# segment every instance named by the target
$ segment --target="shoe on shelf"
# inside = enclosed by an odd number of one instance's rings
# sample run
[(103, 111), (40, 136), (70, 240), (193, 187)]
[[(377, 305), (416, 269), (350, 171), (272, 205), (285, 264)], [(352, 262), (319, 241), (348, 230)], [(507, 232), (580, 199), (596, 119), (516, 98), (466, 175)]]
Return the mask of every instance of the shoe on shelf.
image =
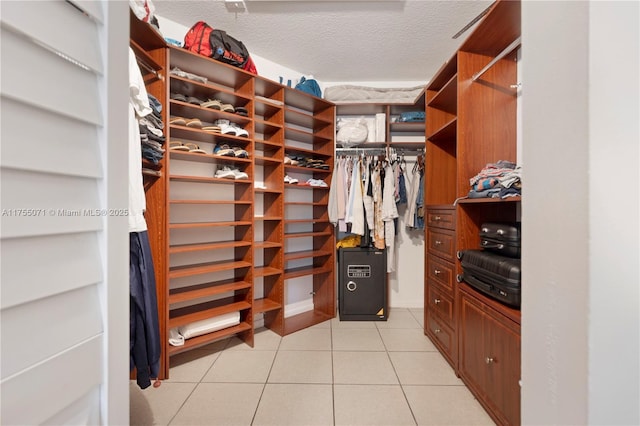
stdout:
[(222, 108), (222, 104), (220, 100), (214, 99), (208, 99), (207, 101), (202, 103), (200, 107), (210, 108), (216, 110), (221, 110)]
[(231, 167), (227, 166), (225, 166), (220, 169), (217, 170), (214, 176), (214, 177), (218, 178), (235, 179), (236, 179), (234, 171)]
[(191, 104), (201, 106), (201, 105), (203, 102), (202, 100), (196, 97), (192, 96), (188, 96), (187, 98), (187, 102)]
[(189, 119), (186, 123), (187, 128), (188, 127), (201, 129), (203, 126), (202, 122), (197, 118), (191, 118), (193, 119)]
[(249, 153), (244, 149), (240, 147), (234, 146), (232, 149), (234, 153), (235, 157), (240, 158), (249, 158)]
[(217, 144), (214, 148), (213, 153), (220, 156), (235, 157), (235, 153), (233, 149), (228, 146), (230, 145), (224, 144)]
[(232, 127), (229, 121), (230, 120), (223, 119), (219, 119), (214, 122), (214, 126), (215, 125), (220, 127), (220, 132), (223, 134), (231, 134), (236, 135), (236, 128)]
[(290, 184), (295, 184), (299, 182), (298, 179), (290, 177), (291, 176), (286, 175), (284, 178), (284, 182)]
[(234, 113), (235, 111), (235, 109), (233, 105), (229, 104), (221, 104), (221, 107), (222, 111)]
[(285, 166), (286, 164), (290, 164), (292, 163), (292, 159), (288, 156), (285, 156), (284, 158), (284, 162)]
[(173, 125), (186, 125), (186, 119), (182, 117), (176, 116), (172, 117), (170, 117), (170, 119), (169, 123)]
[(235, 131), (236, 136), (242, 136), (247, 137), (249, 136), (249, 132), (235, 123), (231, 122), (230, 125), (232, 127), (236, 130)]
[(310, 185), (308, 186), (317, 187), (325, 187), (329, 186), (322, 180), (318, 179), (310, 179), (306, 182)]
[(249, 177), (247, 173), (236, 168), (236, 169), (231, 168), (234, 174), (234, 177), (236, 180), (241, 179), (248, 179)]
[(184, 102), (187, 102), (187, 98), (185, 95), (177, 93), (170, 93), (170, 99)]

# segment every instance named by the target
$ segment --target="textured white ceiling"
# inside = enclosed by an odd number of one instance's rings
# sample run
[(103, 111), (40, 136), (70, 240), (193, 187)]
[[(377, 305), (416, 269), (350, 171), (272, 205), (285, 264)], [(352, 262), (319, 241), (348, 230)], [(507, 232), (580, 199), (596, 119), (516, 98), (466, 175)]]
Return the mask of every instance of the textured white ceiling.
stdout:
[(305, 74), (312, 74), (319, 80), (325, 82), (392, 81), (428, 81), (444, 62), (449, 59), (468, 35), (469, 31), (456, 40), (451, 38), (491, 4), (492, 0), (454, 1), (413, 0), (399, 1), (325, 1), (295, 0), (279, 1), (245, 0), (246, 10), (238, 13), (230, 12), (222, 0), (196, 1), (172, 0), (154, 0), (156, 14), (189, 27), (199, 20), (203, 20), (213, 27), (225, 30), (231, 35), (243, 41), (250, 52)]

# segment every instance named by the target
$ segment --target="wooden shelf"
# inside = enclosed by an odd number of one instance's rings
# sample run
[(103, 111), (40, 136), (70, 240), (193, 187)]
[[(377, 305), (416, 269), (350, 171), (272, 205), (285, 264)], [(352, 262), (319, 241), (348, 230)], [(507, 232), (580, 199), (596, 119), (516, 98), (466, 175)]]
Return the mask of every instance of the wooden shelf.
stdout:
[(281, 248), (282, 244), (277, 242), (263, 241), (259, 242), (254, 242), (253, 247), (254, 245), (254, 249), (262, 249), (277, 248)]
[(173, 304), (195, 300), (239, 290), (245, 290), (251, 287), (251, 283), (243, 281), (223, 280), (225, 281), (207, 283), (174, 289), (169, 290), (169, 297), (168, 301), (170, 305)]
[(232, 185), (239, 184), (248, 184), (253, 183), (248, 179), (231, 179), (210, 177), (198, 176), (176, 175), (170, 175), (169, 179), (173, 181), (178, 181), (198, 183), (205, 183), (228, 184)]
[(311, 114), (288, 108), (285, 108), (285, 120), (288, 124), (292, 124), (310, 129), (314, 131), (324, 128), (329, 125), (333, 124), (332, 120), (318, 118)]
[(168, 354), (171, 356), (198, 348), (224, 338), (236, 335), (250, 330), (254, 327), (246, 322), (241, 322), (240, 324), (217, 331), (185, 340), (185, 344), (182, 346), (174, 346), (168, 345)]
[(332, 268), (326, 267), (304, 266), (306, 267), (301, 267), (293, 268), (285, 270), (284, 280), (288, 280), (294, 278), (305, 276), (312, 275), (322, 274), (332, 272)]
[[(204, 154), (192, 153), (184, 151), (168, 150), (172, 159), (184, 160), (191, 161), (209, 163), (216, 164), (221, 162), (228, 163), (243, 163), (250, 164), (252, 160), (242, 158), (221, 156), (212, 154)], [(233, 180), (237, 182), (242, 180)]]
[(255, 267), (254, 270), (254, 274), (255, 278), (260, 277), (283, 274), (281, 273), (284, 272), (280, 269), (269, 267)]
[(264, 298), (260, 299), (254, 299), (254, 314), (257, 314), (271, 311), (281, 309), (282, 305), (269, 299)]
[(457, 129), (456, 125), (457, 121), (457, 118), (454, 118), (448, 122), (440, 128), (433, 133), (432, 135), (428, 136), (428, 140), (433, 142), (448, 141), (455, 140), (457, 133)]
[(246, 261), (215, 261), (217, 262), (199, 263), (201, 264), (188, 265), (173, 267), (169, 268), (169, 278), (177, 278), (223, 271), (245, 268), (250, 268), (252, 264)]
[(304, 250), (306, 251), (301, 251), (285, 253), (284, 258), (285, 262), (292, 261), (292, 260), (310, 258), (328, 256), (332, 254), (332, 253), (328, 251), (316, 250)]
[(309, 232), (291, 233), (285, 234), (284, 237), (285, 239), (296, 238), (313, 237), (324, 236), (328, 236), (332, 235), (332, 233), (327, 231), (322, 231), (324, 232)]
[(171, 245), (169, 248), (169, 253), (172, 254), (192, 252), (198, 251), (215, 250), (250, 246), (252, 242), (242, 241), (226, 241), (222, 242), (217, 242), (205, 243), (191, 244)]
[(221, 299), (176, 309), (170, 309), (169, 314), (169, 327), (174, 328), (198, 321), (238, 311), (247, 310), (251, 308), (251, 303), (236, 297)]
[(500, 198), (467, 198), (458, 200), (458, 204), (476, 204), (499, 203), (504, 203), (521, 202), (521, 196), (513, 196), (515, 197), (510, 197), (502, 199)]
[(252, 205), (251, 201), (224, 200), (223, 200), (169, 200), (169, 204), (196, 204), (225, 205)]
[(220, 222), (199, 222), (177, 223), (173, 223), (169, 224), (169, 229), (189, 229), (194, 228), (217, 227), (222, 227), (245, 226), (249, 226), (253, 223), (249, 221), (222, 221)]

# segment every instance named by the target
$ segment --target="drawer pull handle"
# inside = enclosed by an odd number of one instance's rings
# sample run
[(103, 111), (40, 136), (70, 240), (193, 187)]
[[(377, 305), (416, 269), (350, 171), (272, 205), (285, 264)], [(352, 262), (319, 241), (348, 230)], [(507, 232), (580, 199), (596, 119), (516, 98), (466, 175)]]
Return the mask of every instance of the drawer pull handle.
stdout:
[(436, 245), (441, 245), (442, 243), (443, 242), (439, 240), (435, 240), (435, 245), (438, 246)]
[(434, 300), (434, 304), (439, 305), (437, 304), (441, 303), (441, 300), (436, 298)]
[(441, 219), (441, 217), (439, 216), (434, 216), (434, 221), (440, 221)]
[(437, 334), (441, 332), (442, 331), (438, 328), (436, 328), (435, 330), (434, 328), (434, 333)]
[(494, 362), (494, 359), (490, 357), (487, 357), (485, 360), (486, 364), (490, 364)]
[(434, 269), (434, 274), (437, 275), (441, 274), (443, 272), (437, 269)]

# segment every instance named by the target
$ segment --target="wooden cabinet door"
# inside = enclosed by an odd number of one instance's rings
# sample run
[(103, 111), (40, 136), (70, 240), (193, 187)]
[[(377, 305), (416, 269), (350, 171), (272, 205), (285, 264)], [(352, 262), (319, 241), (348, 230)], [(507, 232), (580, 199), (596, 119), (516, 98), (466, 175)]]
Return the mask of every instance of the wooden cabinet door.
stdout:
[(459, 345), (459, 369), (460, 375), (466, 378), (468, 386), (474, 388), (478, 394), (483, 395), (487, 380), (487, 367), (484, 355), (485, 353), (485, 340), (484, 319), (485, 315), (479, 307), (478, 307), (462, 294), (460, 300)]
[(509, 425), (520, 425), (520, 388), (519, 384), (520, 376), (520, 333), (514, 329), (509, 320), (500, 318), (495, 318), (487, 314), (484, 319), (487, 338), (486, 354), (487, 378), (486, 390), (487, 396), (495, 405), (497, 410)]

